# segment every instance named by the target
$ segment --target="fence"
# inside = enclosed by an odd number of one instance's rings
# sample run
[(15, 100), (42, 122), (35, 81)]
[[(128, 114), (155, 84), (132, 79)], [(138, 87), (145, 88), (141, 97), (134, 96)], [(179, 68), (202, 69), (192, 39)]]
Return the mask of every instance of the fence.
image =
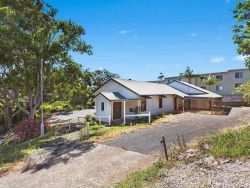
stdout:
[(100, 121), (99, 122), (100, 125), (101, 123), (103, 118), (108, 118), (108, 124), (111, 125), (111, 116), (110, 115), (108, 116), (96, 116), (96, 120)]
[(125, 117), (147, 117), (148, 115), (148, 122), (151, 123), (151, 113), (150, 110), (148, 114), (135, 114), (129, 115), (125, 115)]
[(86, 118), (84, 117), (78, 117), (78, 124), (80, 124), (80, 119), (83, 119), (83, 123), (84, 123)]

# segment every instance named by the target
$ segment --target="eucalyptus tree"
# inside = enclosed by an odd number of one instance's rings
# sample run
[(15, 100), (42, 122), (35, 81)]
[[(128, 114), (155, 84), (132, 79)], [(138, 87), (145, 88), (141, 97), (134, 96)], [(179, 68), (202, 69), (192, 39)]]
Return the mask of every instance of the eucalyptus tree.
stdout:
[(236, 7), (233, 12), (234, 13), (234, 17), (237, 22), (236, 23), (233, 27), (234, 37), (233, 36), (234, 43), (238, 45), (238, 47), (237, 52), (245, 57), (245, 62), (246, 66), (250, 69), (250, 24), (250, 1), (248, 0), (246, 0), (242, 1), (242, 0), (238, 2)]
[(92, 50), (91, 46), (87, 45), (83, 39), (85, 32), (82, 26), (77, 25), (71, 21), (64, 21), (56, 18), (57, 10), (42, 0), (0, 0), (0, 39), (1, 43), (0, 48), (0, 66), (6, 69), (5, 80), (1, 86), (1, 89), (8, 93), (8, 94), (18, 108), (31, 118), (34, 118), (36, 110), (41, 105), (40, 86), (41, 79), (40, 70), (42, 64), (44, 68), (44, 77), (45, 83), (53, 84), (49, 79), (51, 74), (56, 70), (69, 64), (72, 64), (72, 59), (69, 53), (74, 52), (91, 54)]
[(94, 70), (96, 71), (92, 72), (92, 84), (93, 88), (95, 88), (100, 87), (103, 83), (107, 81), (111, 78), (119, 78), (119, 75), (115, 73), (113, 73), (105, 69), (97, 69), (99, 70)]

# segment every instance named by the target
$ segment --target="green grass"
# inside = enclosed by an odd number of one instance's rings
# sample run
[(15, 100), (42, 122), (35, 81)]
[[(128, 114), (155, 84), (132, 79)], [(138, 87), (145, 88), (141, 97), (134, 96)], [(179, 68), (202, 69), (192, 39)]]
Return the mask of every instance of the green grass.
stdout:
[(42, 147), (47, 146), (53, 144), (64, 142), (63, 140), (56, 139), (55, 135), (56, 129), (54, 128), (49, 131), (44, 137), (37, 137), (33, 139), (27, 141), (21, 142), (11, 139), (6, 142), (5, 143), (0, 145), (0, 169), (9, 166), (13, 165), (17, 162), (21, 161), (28, 155)]
[(160, 170), (168, 166), (167, 165), (167, 164), (160, 161), (154, 164), (150, 167), (145, 170), (143, 170), (137, 171), (128, 175), (126, 179), (120, 182), (113, 187), (120, 188), (131, 188), (144, 187), (145, 183), (149, 184), (160, 178), (163, 174)]
[(208, 143), (212, 146), (209, 151), (213, 156), (218, 157), (228, 157), (232, 158), (243, 157), (249, 155), (250, 155), (250, 126), (236, 130), (228, 130), (221, 132), (219, 132), (215, 135), (209, 138), (208, 139)]
[[(101, 139), (105, 140), (106, 139), (110, 139), (116, 136), (118, 136), (124, 133), (134, 131), (138, 129), (146, 128), (148, 126), (145, 124), (136, 124), (138, 125), (130, 126), (118, 126), (106, 127), (101, 125), (97, 125), (91, 126), (89, 128), (89, 138), (93, 141), (97, 141), (95, 140)], [(82, 127), (82, 138), (83, 140), (87, 139), (87, 130), (85, 126), (83, 129)]]

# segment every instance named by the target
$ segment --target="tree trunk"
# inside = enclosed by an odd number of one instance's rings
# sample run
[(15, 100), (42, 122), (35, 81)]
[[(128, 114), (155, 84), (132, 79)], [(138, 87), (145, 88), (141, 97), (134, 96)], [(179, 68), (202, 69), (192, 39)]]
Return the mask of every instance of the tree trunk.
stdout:
[(29, 119), (35, 119), (35, 117), (36, 109), (32, 108), (31, 110), (30, 108), (30, 112)]
[(10, 115), (10, 102), (7, 98), (7, 101), (6, 99), (3, 107), (4, 122), (4, 129), (7, 130), (9, 129), (12, 124), (11, 118)]

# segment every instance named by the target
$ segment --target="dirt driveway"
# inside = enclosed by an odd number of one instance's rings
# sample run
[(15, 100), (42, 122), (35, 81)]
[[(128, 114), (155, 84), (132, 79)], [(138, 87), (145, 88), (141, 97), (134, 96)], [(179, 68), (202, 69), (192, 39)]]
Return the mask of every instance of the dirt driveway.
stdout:
[(105, 187), (111, 183), (115, 183), (126, 177), (128, 174), (141, 168), (142, 169), (152, 165), (154, 161), (153, 157), (130, 151), (128, 151), (118, 148), (98, 144), (98, 145), (90, 143), (86, 144), (78, 143), (71, 143), (69, 144), (54, 148), (47, 148), (46, 151), (35, 153), (31, 155), (29, 165), (21, 171), (13, 172), (7, 176), (0, 177), (0, 188), (64, 188)]
[(165, 124), (161, 126), (137, 131), (133, 133), (127, 134), (113, 140), (104, 143), (110, 146), (118, 147), (133, 151), (138, 152), (145, 154), (156, 153), (162, 152), (162, 147), (160, 142), (162, 135), (164, 135), (168, 143), (175, 142), (176, 144), (177, 134), (184, 135), (185, 140), (188, 141), (196, 137), (214, 133), (218, 130), (224, 128), (236, 126), (237, 123), (246, 116), (250, 116), (250, 107), (243, 107), (241, 108), (232, 108), (232, 109), (228, 116), (216, 115), (208, 115), (193, 113), (189, 113), (189, 112), (176, 115), (175, 117), (176, 121), (174, 122)]

